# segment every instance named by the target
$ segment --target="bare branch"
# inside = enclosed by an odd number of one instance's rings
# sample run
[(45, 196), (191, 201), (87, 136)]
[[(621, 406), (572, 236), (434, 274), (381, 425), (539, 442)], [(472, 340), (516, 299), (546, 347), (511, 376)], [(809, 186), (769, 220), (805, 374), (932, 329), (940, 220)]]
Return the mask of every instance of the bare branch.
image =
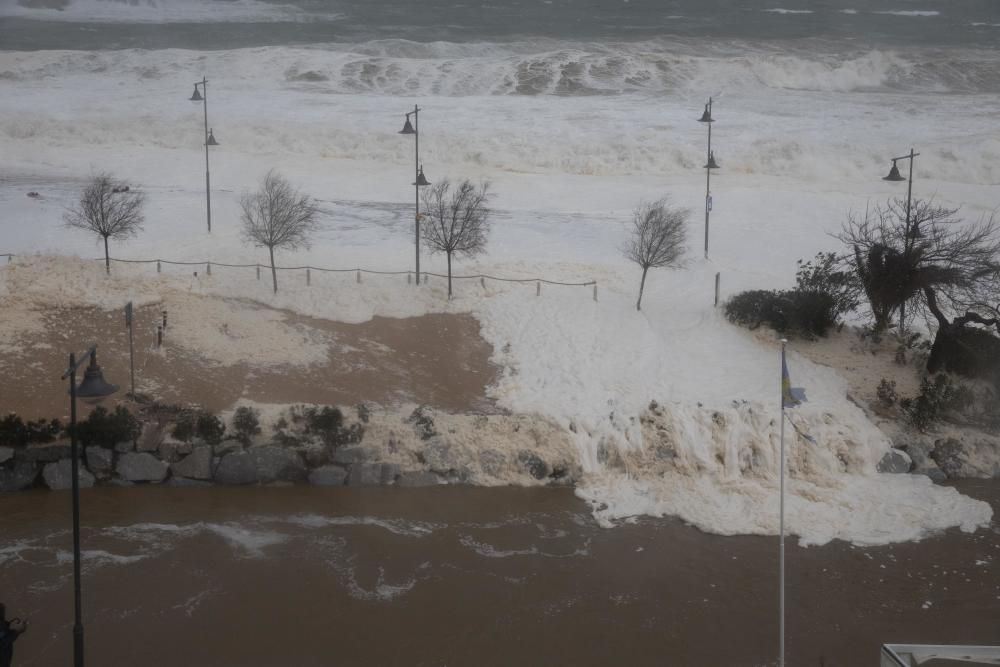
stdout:
[(688, 209), (673, 208), (668, 205), (667, 198), (649, 203), (642, 203), (634, 210), (631, 234), (622, 249), (624, 256), (639, 265), (643, 270), (637, 306), (641, 310), (641, 299), (647, 272), (651, 268), (680, 266), (685, 249), (686, 233), (686, 224), (689, 213)]
[(77, 204), (65, 211), (63, 218), (67, 226), (84, 230), (102, 237), (105, 246), (106, 268), (110, 270), (108, 239), (121, 241), (136, 236), (142, 228), (145, 197), (143, 193), (132, 190), (130, 186), (114, 179), (110, 173), (102, 172), (93, 177), (85, 187)]
[(453, 192), (450, 180), (444, 180), (425, 189), (422, 194), (425, 213), (423, 217), (426, 222), (421, 227), (424, 244), (433, 252), (443, 252), (447, 255), (449, 295), (451, 297), (451, 261), (453, 255), (471, 257), (484, 253), (489, 232), (491, 211), (487, 206), (491, 196), (489, 182), (483, 182), (478, 187), (467, 179), (459, 183)]

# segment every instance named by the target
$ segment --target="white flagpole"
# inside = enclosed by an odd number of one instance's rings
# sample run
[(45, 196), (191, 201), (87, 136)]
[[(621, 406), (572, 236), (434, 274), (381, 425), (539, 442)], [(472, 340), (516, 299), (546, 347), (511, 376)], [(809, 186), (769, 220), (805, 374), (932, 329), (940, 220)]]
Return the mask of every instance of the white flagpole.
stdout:
[(784, 504), (785, 458), (784, 435), (784, 370), (786, 366), (785, 355), (786, 339), (781, 339), (781, 349), (780, 392), (779, 403), (781, 407), (780, 420), (780, 519), (779, 568), (779, 667), (784, 667), (785, 663), (784, 655), (785, 643), (785, 573), (784, 532)]

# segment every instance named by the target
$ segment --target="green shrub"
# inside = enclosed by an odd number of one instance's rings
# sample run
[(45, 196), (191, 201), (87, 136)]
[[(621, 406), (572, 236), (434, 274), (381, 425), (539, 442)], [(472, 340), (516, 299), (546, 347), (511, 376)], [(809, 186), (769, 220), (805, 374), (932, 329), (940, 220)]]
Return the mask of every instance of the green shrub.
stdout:
[(249, 445), (254, 436), (261, 433), (259, 422), (259, 411), (251, 407), (245, 406), (240, 406), (235, 412), (232, 421), (233, 430), (237, 438), (245, 445)]
[(859, 306), (862, 289), (854, 271), (844, 270), (844, 260), (832, 252), (818, 252), (811, 261), (797, 260), (798, 268), (796, 274), (796, 292), (816, 292), (828, 295), (832, 299), (831, 310), (834, 320), (845, 314), (854, 310)]
[(196, 418), (194, 414), (186, 410), (178, 415), (174, 423), (174, 427), (171, 433), (172, 437), (183, 442), (189, 442), (194, 438), (196, 430), (195, 428)]
[(0, 446), (22, 447), (32, 443), (44, 443), (53, 441), (62, 432), (62, 424), (56, 419), (47, 421), (43, 419), (25, 422), (15, 413), (11, 413), (0, 419)]
[(86, 420), (77, 422), (77, 434), (80, 441), (84, 446), (92, 445), (109, 448), (120, 442), (128, 442), (135, 441), (141, 433), (141, 424), (124, 406), (118, 405), (113, 412), (108, 412), (104, 407), (99, 406), (92, 411)]
[(325, 406), (321, 408), (311, 407), (303, 409), (303, 416), (305, 423), (305, 433), (319, 436), (325, 444), (336, 447), (346, 444), (360, 442), (363, 432), (362, 424), (354, 424), (349, 427), (345, 426), (343, 413), (337, 407)]
[(882, 378), (876, 390), (876, 395), (879, 402), (886, 407), (890, 407), (894, 405), (898, 399), (898, 395), (896, 389), (896, 382)]
[(922, 432), (926, 432), (933, 424), (941, 420), (945, 413), (960, 407), (958, 402), (963, 395), (946, 374), (940, 373), (932, 379), (927, 375), (921, 380), (920, 393), (917, 397), (903, 399), (900, 403), (904, 413), (913, 425)]
[(197, 418), (195, 429), (198, 436), (204, 443), (212, 445), (217, 445), (221, 443), (226, 429), (224, 422), (216, 416), (208, 413), (200, 413)]
[(825, 335), (836, 322), (836, 305), (833, 297), (824, 292), (812, 291), (790, 290), (784, 291), (752, 290), (737, 294), (728, 301), (725, 307), (725, 315), (731, 322), (754, 329), (762, 324), (766, 324), (781, 334), (798, 334), (808, 338)]

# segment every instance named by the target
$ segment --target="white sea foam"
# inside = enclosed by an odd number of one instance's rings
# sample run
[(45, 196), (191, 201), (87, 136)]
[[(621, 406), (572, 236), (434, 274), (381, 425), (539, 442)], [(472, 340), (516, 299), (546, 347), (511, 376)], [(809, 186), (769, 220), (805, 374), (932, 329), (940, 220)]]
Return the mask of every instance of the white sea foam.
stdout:
[(412, 537), (425, 537), (431, 533), (440, 526), (425, 522), (384, 519), (372, 516), (340, 516), (332, 517), (313, 514), (289, 517), (288, 522), (308, 528), (320, 528), (332, 526), (373, 526), (381, 528), (397, 535)]
[(881, 11), (875, 12), (877, 14), (899, 16), (910, 17), (932, 17), (941, 15), (939, 11), (931, 10), (893, 10), (889, 11)]
[(178, 539), (186, 538), (205, 533), (214, 534), (221, 538), (239, 555), (249, 557), (262, 557), (267, 548), (287, 541), (288, 536), (276, 531), (264, 530), (235, 523), (194, 522), (190, 524), (142, 523), (119, 527), (112, 527), (105, 529), (107, 533), (152, 545), (158, 549), (175, 547)]
[(773, 8), (769, 9), (761, 10), (761, 11), (769, 13), (786, 14), (812, 14), (815, 12), (811, 10), (791, 9), (781, 8)]

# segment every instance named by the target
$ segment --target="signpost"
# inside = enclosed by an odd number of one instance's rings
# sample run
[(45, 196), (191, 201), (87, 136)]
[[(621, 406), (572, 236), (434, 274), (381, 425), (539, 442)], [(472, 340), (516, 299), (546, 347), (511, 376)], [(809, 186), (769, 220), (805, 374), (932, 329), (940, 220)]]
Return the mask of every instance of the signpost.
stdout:
[(130, 369), (131, 391), (132, 401), (136, 400), (134, 372), (134, 355), (133, 332), (133, 305), (131, 301), (125, 305), (125, 319), (129, 334), (130, 356)]

